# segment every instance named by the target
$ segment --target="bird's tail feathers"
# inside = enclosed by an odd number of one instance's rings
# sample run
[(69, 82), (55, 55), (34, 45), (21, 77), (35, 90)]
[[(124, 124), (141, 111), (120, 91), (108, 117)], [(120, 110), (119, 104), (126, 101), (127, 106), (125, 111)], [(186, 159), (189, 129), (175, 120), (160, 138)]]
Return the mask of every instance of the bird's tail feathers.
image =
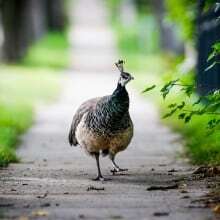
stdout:
[(77, 146), (78, 144), (78, 143), (72, 131), (72, 129), (69, 133), (68, 140), (69, 140), (69, 144), (72, 146)]

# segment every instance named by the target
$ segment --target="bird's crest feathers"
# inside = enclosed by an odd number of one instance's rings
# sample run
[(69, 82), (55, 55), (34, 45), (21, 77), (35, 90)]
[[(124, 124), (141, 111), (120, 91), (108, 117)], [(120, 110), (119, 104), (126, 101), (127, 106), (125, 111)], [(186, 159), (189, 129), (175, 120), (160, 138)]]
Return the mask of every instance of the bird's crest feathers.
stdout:
[(116, 67), (118, 68), (121, 73), (125, 70), (124, 69), (123, 65), (125, 62), (123, 60), (119, 60), (119, 61), (115, 63)]

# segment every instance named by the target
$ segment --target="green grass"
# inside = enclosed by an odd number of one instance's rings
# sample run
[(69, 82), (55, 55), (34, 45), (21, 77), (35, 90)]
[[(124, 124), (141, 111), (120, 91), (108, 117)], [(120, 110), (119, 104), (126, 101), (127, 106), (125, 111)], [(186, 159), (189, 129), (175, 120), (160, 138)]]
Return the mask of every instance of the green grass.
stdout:
[(29, 49), (29, 52), (28, 52), (26, 57), (22, 60), (22, 65), (36, 67), (44, 67), (56, 69), (61, 69), (67, 67), (69, 62), (68, 57), (68, 49), (69, 45), (68, 43), (67, 34), (65, 33), (53, 32), (47, 35), (41, 40)]
[(17, 162), (18, 160), (15, 150), (19, 142), (19, 136), (25, 132), (32, 124), (34, 119), (34, 109), (37, 104), (51, 102), (56, 98), (60, 89), (60, 83), (63, 75), (59, 74), (60, 70), (68, 65), (67, 41), (65, 35), (55, 34), (49, 34), (33, 46), (29, 50), (27, 55), (22, 62), (22, 63), (10, 65), (0, 65), (0, 142), (0, 166), (6, 166), (11, 162)]
[(182, 122), (181, 122), (176, 118), (172, 117), (171, 119), (167, 120), (167, 123), (176, 131), (180, 132), (183, 136), (185, 141), (186, 151), (186, 155), (190, 157), (192, 162), (192, 163), (196, 164), (219, 165), (220, 165), (220, 144), (219, 142), (220, 138), (220, 134), (219, 132), (215, 132), (215, 134), (211, 135), (207, 135), (208, 132), (206, 128), (207, 122), (211, 119), (213, 119), (209, 116), (205, 116), (199, 117), (197, 116), (188, 124), (187, 125)]

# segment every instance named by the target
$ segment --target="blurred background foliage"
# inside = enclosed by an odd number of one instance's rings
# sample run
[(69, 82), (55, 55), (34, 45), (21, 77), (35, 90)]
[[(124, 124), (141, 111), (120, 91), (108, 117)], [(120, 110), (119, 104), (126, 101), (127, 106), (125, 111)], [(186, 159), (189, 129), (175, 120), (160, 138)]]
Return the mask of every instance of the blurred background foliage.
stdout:
[[(220, 39), (219, 11), (215, 9), (217, 1), (211, 0), (184, 0), (180, 1), (172, 0), (119, 0), (121, 1), (110, 0), (108, 3), (110, 10), (111, 18), (111, 22), (116, 34), (120, 56), (127, 61), (126, 66), (135, 76), (136, 86), (140, 91), (151, 85), (157, 85), (155, 90), (146, 95), (160, 106), (160, 112), (162, 116), (173, 110), (171, 107), (184, 102), (184, 110), (189, 111), (195, 111), (194, 104), (200, 96), (219, 89), (220, 83), (219, 66), (205, 70), (213, 62), (206, 62), (213, 46)], [(220, 145), (219, 141), (220, 136), (219, 127), (210, 135), (206, 126), (215, 118), (218, 122), (218, 115), (201, 115), (195, 116), (187, 124), (183, 120), (179, 120), (178, 116), (181, 112), (178, 110), (169, 117), (162, 121), (171, 126), (174, 130), (183, 134), (186, 147), (186, 155), (190, 157), (192, 162), (203, 164), (220, 164)], [(160, 95), (162, 87), (167, 83), (176, 79), (180, 79), (179, 83), (183, 85), (193, 85), (195, 88), (189, 98), (183, 88), (172, 88), (165, 101)], [(205, 103), (201, 102), (196, 106), (197, 110), (205, 107)]]
[(174, 1), (176, 0), (166, 0), (167, 14), (167, 18), (172, 22), (174, 22), (178, 24), (178, 26), (179, 32), (183, 40), (195, 41), (196, 27), (196, 20), (197, 12), (196, 14), (197, 6), (197, 1), (195, 0), (190, 1), (188, 0)]

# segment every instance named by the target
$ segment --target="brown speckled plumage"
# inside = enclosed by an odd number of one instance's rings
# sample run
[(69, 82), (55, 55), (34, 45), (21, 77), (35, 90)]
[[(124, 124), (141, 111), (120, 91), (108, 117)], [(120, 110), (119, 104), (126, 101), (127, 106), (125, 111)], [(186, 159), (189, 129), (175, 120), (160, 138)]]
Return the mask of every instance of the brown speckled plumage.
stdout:
[[(133, 125), (129, 113), (129, 96), (125, 87), (126, 83), (132, 79), (131, 74), (123, 72), (123, 67), (122, 69), (118, 68), (121, 72), (120, 78), (117, 87), (111, 95), (97, 98), (91, 99), (87, 101), (82, 104), (74, 115), (71, 127), (69, 134), (69, 144), (75, 146), (79, 144), (82, 147), (91, 155), (96, 157), (98, 169), (98, 175), (97, 179), (103, 178), (99, 167), (99, 153), (101, 152), (105, 155), (109, 155), (114, 167), (117, 171), (122, 170), (115, 164), (114, 159), (116, 154), (121, 151), (125, 150), (129, 144), (132, 138), (133, 134)], [(115, 65), (121, 64), (120, 61)]]

